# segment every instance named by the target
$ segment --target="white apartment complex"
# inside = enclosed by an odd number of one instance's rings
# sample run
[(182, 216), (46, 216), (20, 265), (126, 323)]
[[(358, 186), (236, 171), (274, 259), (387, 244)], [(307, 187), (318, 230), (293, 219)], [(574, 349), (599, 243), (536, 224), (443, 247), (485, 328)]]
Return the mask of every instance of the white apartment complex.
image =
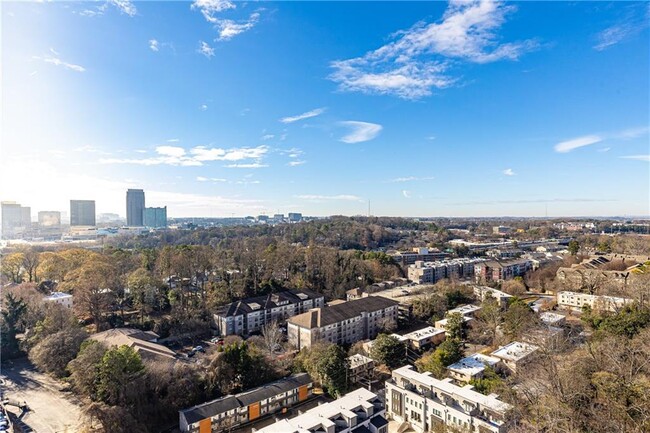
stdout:
[(582, 293), (566, 291), (557, 292), (557, 303), (559, 307), (576, 310), (581, 310), (584, 306), (588, 306), (593, 309), (597, 309), (605, 311), (617, 311), (625, 305), (633, 302), (633, 299), (618, 297), (593, 295), (586, 293)]
[(438, 345), (446, 339), (446, 335), (444, 329), (439, 329), (429, 326), (403, 335), (391, 334), (400, 341), (405, 342), (414, 350), (425, 350)]
[(475, 379), (479, 379), (483, 377), (485, 370), (487, 366), (497, 369), (501, 360), (498, 358), (491, 356), (476, 353), (446, 367), (450, 376), (458, 381), (465, 382), (469, 382)]
[(385, 418), (385, 409), (383, 403), (377, 395), (363, 388), (359, 388), (334, 401), (317, 406), (293, 418), (281, 420), (259, 430), (252, 430), (257, 433), (353, 433), (387, 433), (388, 422)]
[(300, 350), (320, 341), (329, 342), (336, 344), (352, 344), (361, 340), (374, 339), (382, 330), (397, 326), (398, 302), (386, 298), (373, 296), (340, 303), (335, 305), (312, 309), (305, 313), (289, 318), (287, 322), (288, 341)]
[(49, 295), (44, 297), (42, 301), (58, 304), (70, 310), (73, 306), (73, 295), (67, 293), (59, 292), (53, 292)]
[(490, 354), (493, 357), (500, 359), (503, 364), (509, 371), (514, 372), (521, 368), (532, 359), (533, 354), (539, 349), (538, 346), (522, 342), (514, 341), (507, 345), (501, 347)]
[(304, 289), (298, 290), (288, 290), (262, 296), (240, 300), (218, 308), (214, 315), (214, 323), (221, 336), (236, 335), (248, 335), (252, 333), (261, 331), (264, 325), (272, 322), (283, 321), (290, 317), (303, 313), (313, 308), (323, 307), (325, 303), (323, 295)]
[(512, 407), (498, 398), (495, 394), (486, 395), (476, 392), (471, 385), (459, 386), (453, 384), (451, 378), (439, 380), (426, 373), (418, 373), (410, 365), (393, 370), (391, 379), (386, 382), (386, 411), (387, 417), (401, 423), (406, 421), (416, 432), (428, 432), (441, 425), (453, 427), (469, 432), (486, 433), (502, 433), (507, 431), (509, 424), (509, 412)]
[(408, 279), (419, 284), (433, 284), (445, 278), (455, 278), (462, 279), (471, 278), (474, 274), (474, 269), (475, 265), (484, 261), (486, 259), (468, 258), (456, 258), (458, 259), (445, 260), (434, 262), (417, 261), (413, 264), (408, 266)]
[(486, 297), (491, 296), (496, 299), (500, 306), (504, 309), (506, 308), (510, 298), (512, 298), (512, 295), (506, 293), (496, 289), (486, 286), (473, 286), (474, 294), (478, 300), (483, 301)]

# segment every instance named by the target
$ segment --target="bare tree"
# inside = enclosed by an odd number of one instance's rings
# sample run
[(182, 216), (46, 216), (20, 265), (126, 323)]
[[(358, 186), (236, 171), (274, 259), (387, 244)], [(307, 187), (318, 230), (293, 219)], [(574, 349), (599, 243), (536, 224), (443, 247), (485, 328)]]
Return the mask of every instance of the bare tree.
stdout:
[(262, 336), (264, 344), (264, 348), (268, 351), (270, 355), (273, 355), (279, 348), (283, 338), (282, 332), (277, 322), (273, 321), (272, 322), (265, 324), (262, 329)]

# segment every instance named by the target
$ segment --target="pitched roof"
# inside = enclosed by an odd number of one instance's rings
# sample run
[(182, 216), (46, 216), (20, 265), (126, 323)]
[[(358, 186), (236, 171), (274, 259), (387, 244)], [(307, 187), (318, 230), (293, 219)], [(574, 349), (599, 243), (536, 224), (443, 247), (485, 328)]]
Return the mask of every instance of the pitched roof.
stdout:
[(247, 314), (257, 310), (263, 310), (275, 308), (280, 304), (295, 304), (310, 299), (322, 298), (323, 295), (307, 289), (300, 289), (298, 290), (286, 290), (261, 296), (248, 298), (231, 303), (217, 308), (215, 314), (224, 317), (229, 317)]
[(143, 358), (152, 357), (156, 357), (175, 358), (175, 352), (168, 348), (160, 344), (153, 342), (153, 340), (157, 339), (158, 335), (150, 331), (142, 331), (137, 329), (127, 328), (116, 328), (94, 334), (89, 337), (108, 346), (121, 346), (125, 345), (134, 348)]
[(307, 373), (302, 373), (293, 375), (251, 390), (234, 395), (230, 395), (179, 411), (181, 417), (184, 417), (188, 424), (192, 424), (197, 422), (240, 407), (244, 407), (248, 405), (300, 387), (313, 382)]
[(307, 312), (288, 319), (288, 322), (304, 328), (309, 328), (309, 329), (326, 326), (356, 317), (365, 312), (372, 312), (382, 310), (389, 307), (399, 305), (397, 301), (378, 296), (374, 297), (368, 297), (349, 301), (335, 305), (326, 307), (313, 309)]

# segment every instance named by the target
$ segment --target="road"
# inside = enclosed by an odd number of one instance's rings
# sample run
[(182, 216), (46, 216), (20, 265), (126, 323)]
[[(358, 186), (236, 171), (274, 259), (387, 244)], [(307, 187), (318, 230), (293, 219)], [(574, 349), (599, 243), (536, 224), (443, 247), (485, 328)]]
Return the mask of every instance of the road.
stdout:
[[(0, 377), (3, 382), (3, 398), (13, 402), (21, 403), (25, 402), (29, 409), (21, 419), (24, 423), (38, 433), (77, 433), (81, 414), (81, 404), (71, 393), (60, 391), (67, 385), (35, 370), (27, 359), (15, 361), (11, 364), (2, 364)], [(16, 406), (7, 406), (7, 410), (19, 417), (21, 410)]]

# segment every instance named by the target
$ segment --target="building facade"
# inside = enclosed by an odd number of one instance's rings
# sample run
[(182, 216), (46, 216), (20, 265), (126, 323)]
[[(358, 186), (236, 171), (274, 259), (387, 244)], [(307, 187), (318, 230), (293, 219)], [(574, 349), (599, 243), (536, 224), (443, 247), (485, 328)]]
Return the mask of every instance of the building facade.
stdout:
[(515, 341), (503, 346), (491, 353), (490, 356), (500, 359), (504, 367), (506, 367), (509, 371), (514, 373), (522, 368), (526, 364), (531, 361), (535, 352), (539, 349), (537, 346), (527, 343)]
[(406, 421), (416, 432), (427, 432), (443, 426), (453, 427), (462, 431), (484, 433), (502, 433), (507, 431), (509, 426), (509, 413), (512, 407), (499, 399), (496, 394), (484, 395), (475, 391), (471, 385), (459, 386), (452, 383), (452, 379), (439, 380), (426, 373), (419, 373), (410, 366), (405, 366), (393, 371), (392, 376), (386, 383), (386, 411), (387, 417), (401, 423)]
[(156, 228), (167, 228), (167, 206), (163, 207), (148, 207), (144, 209), (143, 218), (143, 224), (145, 227)]
[(127, 226), (134, 227), (138, 227), (144, 225), (145, 195), (144, 191), (141, 189), (127, 189), (126, 202)]
[(94, 200), (70, 200), (70, 226), (96, 226), (95, 202)]
[(629, 298), (593, 295), (586, 293), (582, 293), (566, 291), (557, 292), (557, 301), (558, 307), (567, 309), (580, 310), (586, 306), (595, 309), (614, 312), (619, 310), (624, 306), (633, 302), (633, 300)]
[(472, 380), (482, 378), (487, 367), (490, 367), (496, 370), (499, 369), (500, 359), (492, 356), (485, 355), (478, 353), (466, 357), (455, 363), (448, 366), (447, 371), (452, 378), (460, 382), (464, 382), (468, 383)]
[(260, 332), (266, 323), (281, 322), (289, 318), (306, 312), (313, 308), (323, 307), (325, 303), (323, 295), (304, 289), (300, 290), (289, 290), (263, 296), (246, 299), (234, 302), (218, 308), (213, 317), (215, 325), (221, 336), (236, 335), (249, 335), (254, 332)]
[(397, 327), (398, 302), (378, 296), (363, 298), (321, 308), (316, 308), (287, 320), (288, 340), (299, 350), (321, 341), (330, 342), (336, 344), (352, 344), (358, 341), (375, 338), (382, 330)]
[(353, 384), (358, 383), (364, 379), (370, 379), (373, 375), (375, 365), (375, 361), (371, 358), (357, 353), (347, 358), (348, 364), (348, 382)]
[(398, 252), (390, 255), (399, 265), (404, 267), (413, 264), (417, 261), (431, 262), (437, 260), (444, 260), (449, 254), (438, 251), (430, 250), (427, 248), (413, 248), (412, 251)]
[(522, 276), (528, 271), (532, 269), (532, 261), (523, 259), (525, 260), (510, 260), (506, 261), (492, 260), (479, 263), (476, 264), (474, 271), (477, 282), (484, 283), (495, 281), (504, 281), (518, 276)]
[(179, 423), (180, 431), (186, 433), (220, 433), (263, 417), (283, 410), (308, 399), (312, 395), (313, 383), (308, 374), (302, 372), (251, 390), (234, 395), (230, 395), (183, 410), (179, 411)]
[(62, 306), (67, 309), (71, 309), (73, 306), (73, 295), (67, 293), (59, 292), (53, 292), (49, 295), (44, 297), (42, 301), (54, 303)]
[(2, 233), (2, 239), (15, 239), (20, 238), (27, 234), (31, 227), (31, 208), (22, 206), (16, 202), (10, 201), (4, 201), (1, 203)]
[(387, 433), (388, 427), (388, 422), (385, 418), (385, 408), (379, 396), (374, 393), (363, 388), (359, 388), (334, 401), (317, 406), (304, 412), (296, 417), (282, 420), (256, 431), (258, 433)]
[(402, 335), (392, 334), (399, 340), (408, 344), (411, 349), (415, 350), (424, 351), (432, 348), (443, 342), (446, 338), (446, 334), (444, 329), (440, 329), (430, 326)]
[(458, 258), (458, 259), (445, 260), (434, 262), (430, 262), (416, 261), (415, 264), (408, 266), (408, 279), (419, 284), (433, 284), (445, 278), (453, 278), (464, 279), (474, 277), (475, 265), (485, 260), (482, 259)]

